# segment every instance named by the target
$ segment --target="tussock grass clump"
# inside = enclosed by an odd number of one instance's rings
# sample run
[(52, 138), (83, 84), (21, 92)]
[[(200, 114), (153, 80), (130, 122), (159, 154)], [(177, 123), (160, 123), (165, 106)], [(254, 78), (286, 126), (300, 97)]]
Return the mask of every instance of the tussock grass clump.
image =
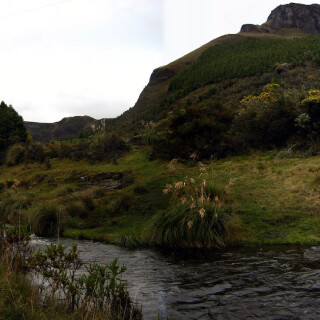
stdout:
[(115, 213), (126, 211), (128, 211), (133, 205), (135, 200), (133, 192), (128, 191), (124, 190), (125, 191), (122, 191), (118, 199), (114, 202), (112, 210)]
[(80, 201), (72, 201), (74, 202), (70, 202), (65, 205), (65, 209), (66, 213), (70, 215), (72, 217), (76, 217), (85, 218), (87, 215), (87, 211), (85, 205)]
[[(161, 246), (187, 248), (205, 248), (220, 247), (224, 246), (223, 237), (226, 230), (225, 223), (227, 215), (231, 212), (230, 208), (227, 204), (227, 200), (229, 193), (229, 187), (234, 183), (231, 179), (229, 183), (222, 191), (218, 191), (212, 184), (208, 185), (208, 181), (202, 178), (197, 180), (190, 178), (186, 178), (185, 180), (176, 182), (172, 184), (167, 184), (163, 192), (170, 196), (171, 206), (168, 211), (158, 214), (154, 219), (150, 234), (151, 240), (157, 246)], [(205, 170), (204, 166), (199, 168)]]
[(56, 202), (46, 202), (37, 206), (32, 208), (27, 212), (28, 218), (29, 223), (31, 231), (35, 233), (38, 236), (55, 236), (57, 235), (61, 220), (61, 209)]

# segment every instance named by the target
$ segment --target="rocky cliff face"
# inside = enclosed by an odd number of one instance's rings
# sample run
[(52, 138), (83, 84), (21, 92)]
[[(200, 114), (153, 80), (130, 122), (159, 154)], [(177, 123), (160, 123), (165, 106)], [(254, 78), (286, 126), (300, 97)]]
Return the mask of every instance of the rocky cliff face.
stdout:
[(244, 25), (241, 30), (241, 32), (264, 32), (268, 29), (271, 31), (277, 31), (281, 29), (288, 28), (292, 28), (299, 29), (308, 34), (315, 34), (320, 33), (320, 5), (318, 4), (307, 5), (294, 3), (291, 3), (286, 5), (281, 5), (273, 10), (268, 18), (267, 22), (260, 27), (251, 25)]
[(282, 5), (273, 10), (270, 15), (267, 22), (269, 27), (273, 30), (277, 30), (281, 28), (296, 28), (300, 29), (309, 34), (315, 34), (320, 32), (320, 5), (316, 4), (310, 5), (296, 4), (292, 3), (287, 5)]

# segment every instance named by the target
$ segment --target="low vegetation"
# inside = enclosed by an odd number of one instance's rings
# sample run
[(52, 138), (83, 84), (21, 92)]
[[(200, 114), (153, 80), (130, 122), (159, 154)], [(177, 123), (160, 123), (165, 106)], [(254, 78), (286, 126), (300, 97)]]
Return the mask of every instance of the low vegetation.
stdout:
[(202, 86), (214, 83), (220, 83), (227, 80), (238, 79), (262, 74), (270, 72), (274, 69), (275, 64), (289, 63), (295, 66), (301, 65), (307, 61), (312, 61), (316, 66), (320, 62), (319, 47), (320, 39), (319, 35), (288, 39), (250, 39), (233, 43), (219, 44), (211, 47), (201, 54), (198, 60), (173, 79), (169, 88), (170, 91), (180, 91), (185, 95)]
[[(86, 266), (86, 272), (80, 275), (78, 270), (83, 264), (76, 246), (68, 250), (61, 245), (48, 245), (44, 251), (33, 253), (29, 244), (30, 238), (23, 228), (7, 228), (1, 225), (0, 234), (0, 317), (6, 319), (97, 319), (129, 319), (142, 319), (141, 310), (132, 302), (126, 287), (126, 281), (122, 279), (122, 275), (126, 270), (125, 266), (120, 267), (116, 259), (104, 266), (96, 263)], [(39, 282), (33, 281), (33, 277), (37, 278)], [(28, 277), (24, 277), (27, 272)]]
[[(204, 162), (205, 173), (195, 158), (186, 163), (177, 160), (169, 163), (162, 160), (149, 161), (148, 156), (151, 147), (134, 147), (134, 151), (118, 159), (118, 164), (98, 163), (92, 165), (85, 161), (79, 161), (75, 170), (73, 161), (65, 159), (51, 159), (52, 168), (44, 171), (38, 164), (20, 165), (2, 169), (0, 183), (4, 186), (1, 192), (0, 215), (2, 220), (14, 224), (23, 224), (32, 232), (36, 232), (38, 219), (36, 219), (38, 213), (45, 215), (53, 208), (52, 219), (45, 219), (53, 228), (53, 236), (64, 236), (81, 239), (91, 239), (133, 247), (149, 246), (182, 247), (217, 247), (232, 245), (319, 243), (320, 239), (317, 227), (319, 222), (318, 211), (319, 188), (318, 188), (320, 161), (319, 156), (311, 156), (292, 145), (279, 150), (264, 152), (255, 152), (248, 156), (231, 157), (224, 159)], [(205, 179), (205, 185), (203, 196), (208, 201), (201, 206), (201, 187)], [(109, 179), (97, 180), (103, 171)], [(175, 189), (175, 183), (186, 184), (180, 189)], [(165, 194), (167, 184), (173, 187)], [(197, 188), (198, 198), (194, 193), (192, 186)], [(191, 197), (196, 201), (196, 207), (191, 208), (193, 201)], [(191, 179), (195, 180), (195, 184), (190, 184)], [(207, 229), (197, 229), (201, 225)]]

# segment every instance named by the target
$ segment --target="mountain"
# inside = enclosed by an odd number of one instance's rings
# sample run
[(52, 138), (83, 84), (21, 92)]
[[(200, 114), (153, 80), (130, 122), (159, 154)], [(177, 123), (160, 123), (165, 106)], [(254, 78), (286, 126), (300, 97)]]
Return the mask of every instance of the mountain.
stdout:
[[(212, 41), (175, 61), (154, 70), (147, 85), (141, 93), (135, 105), (119, 117), (111, 121), (109, 129), (124, 132), (137, 133), (143, 129), (143, 123), (150, 121), (156, 122), (167, 117), (169, 111), (183, 105), (186, 99), (193, 101), (198, 99), (203, 93), (218, 83), (220, 87), (217, 98), (227, 103), (230, 86), (230, 80), (234, 82), (248, 77), (259, 76), (269, 73), (272, 79), (275, 64), (290, 63), (301, 65), (302, 61), (297, 56), (311, 50), (318, 51), (317, 47), (309, 44), (313, 41), (302, 44), (302, 52), (296, 52), (296, 57), (290, 57), (290, 51), (292, 46), (283, 44), (290, 39), (300, 38), (319, 33), (320, 27), (320, 5), (306, 5), (291, 3), (286, 5), (282, 5), (273, 10), (264, 24), (260, 26), (258, 25), (246, 24), (242, 26), (241, 31), (237, 34), (223, 36)], [(228, 66), (234, 68), (233, 64), (237, 58), (237, 52), (247, 45), (249, 51), (245, 58), (243, 51), (239, 55), (243, 54), (242, 65), (237, 66), (239, 72), (229, 72)], [(251, 43), (257, 43), (266, 49), (263, 53), (258, 47), (254, 52), (250, 49)], [(259, 54), (259, 59), (266, 59), (266, 63), (258, 66), (251, 66), (256, 63), (255, 54)], [(250, 85), (242, 84), (243, 92), (247, 92), (253, 84), (249, 81)], [(209, 79), (209, 72), (212, 76), (220, 68), (220, 76), (214, 76)], [(268, 47), (275, 47), (279, 44), (280, 50), (269, 50)], [(220, 61), (214, 66), (209, 66), (213, 60)], [(227, 54), (226, 58), (220, 55), (219, 51)], [(247, 68), (249, 72), (241, 72)], [(204, 74), (208, 76), (204, 80)], [(200, 73), (203, 74), (200, 80)], [(232, 56), (232, 60), (227, 58)], [(194, 79), (199, 76), (199, 80)], [(223, 64), (222, 68), (219, 64)]]
[(25, 121), (24, 123), (27, 129), (29, 134), (32, 136), (34, 141), (47, 142), (51, 140), (66, 140), (78, 137), (79, 133), (89, 130), (93, 126), (97, 127), (111, 119), (105, 119), (97, 120), (91, 117), (87, 116), (75, 116), (73, 117), (67, 117), (58, 122), (52, 123), (43, 123), (31, 122)]

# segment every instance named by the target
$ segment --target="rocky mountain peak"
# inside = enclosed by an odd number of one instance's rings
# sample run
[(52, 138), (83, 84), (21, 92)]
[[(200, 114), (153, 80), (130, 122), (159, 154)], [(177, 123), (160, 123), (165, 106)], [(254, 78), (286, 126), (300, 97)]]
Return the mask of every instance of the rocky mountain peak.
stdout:
[(307, 5), (295, 3), (289, 3), (291, 4), (281, 5), (274, 9), (269, 16), (266, 23), (261, 26), (249, 25), (244, 25), (241, 30), (241, 32), (257, 32), (257, 30), (260, 32), (265, 32), (268, 30), (273, 31), (277, 31), (280, 29), (288, 28), (292, 28), (299, 29), (308, 34), (315, 34), (320, 33), (320, 5), (318, 4)]

